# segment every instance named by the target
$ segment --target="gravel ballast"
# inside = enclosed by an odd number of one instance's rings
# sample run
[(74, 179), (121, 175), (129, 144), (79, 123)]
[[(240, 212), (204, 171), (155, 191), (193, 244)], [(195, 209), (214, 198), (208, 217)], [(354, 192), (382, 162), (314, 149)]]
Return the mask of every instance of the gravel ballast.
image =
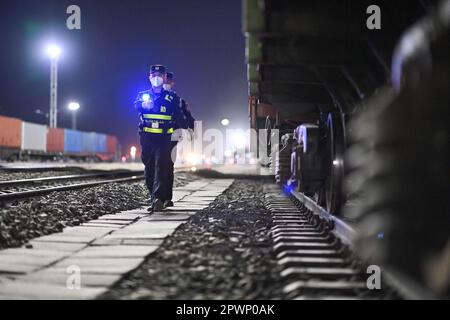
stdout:
[(262, 181), (248, 180), (237, 180), (225, 193), (220, 196), (207, 208), (197, 213), (181, 226), (136, 270), (124, 278), (105, 294), (101, 299), (275, 299), (282, 298), (280, 272), (272, 246), (270, 230), (272, 223), (271, 215), (263, 203)]
[(89, 173), (80, 169), (80, 170), (75, 169), (67, 170), (63, 170), (29, 171), (19, 171), (1, 170), (0, 168), (0, 181), (7, 181), (27, 179), (34, 179), (39, 178), (52, 177), (78, 174)]
[[(114, 183), (78, 190), (51, 193), (43, 196), (5, 204), (0, 203), (0, 248), (18, 247), (37, 237), (62, 231), (65, 226), (76, 226), (105, 214), (111, 214), (133, 209), (148, 205), (148, 192), (143, 182), (132, 183)], [(181, 172), (175, 174), (174, 186), (182, 186), (195, 179), (195, 176), (189, 173)]]

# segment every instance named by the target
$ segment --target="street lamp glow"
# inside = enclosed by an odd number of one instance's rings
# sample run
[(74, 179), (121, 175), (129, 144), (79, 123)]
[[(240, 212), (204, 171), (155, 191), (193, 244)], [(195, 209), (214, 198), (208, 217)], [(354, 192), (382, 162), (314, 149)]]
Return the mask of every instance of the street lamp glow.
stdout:
[(76, 111), (80, 109), (80, 104), (76, 102), (71, 102), (70, 104), (69, 102), (68, 109), (72, 111)]
[(46, 51), (50, 59), (55, 60), (57, 60), (60, 56), (62, 51), (61, 48), (55, 45), (51, 45), (47, 47)]
[(132, 146), (130, 149), (130, 155), (133, 161), (135, 161), (136, 157), (137, 149), (135, 146)]
[(225, 127), (229, 125), (230, 124), (230, 120), (227, 118), (225, 118), (221, 120), (221, 121), (222, 126), (226, 126)]
[(80, 108), (80, 104), (76, 102), (71, 102), (68, 104), (68, 108), (72, 113), (72, 129), (75, 130), (77, 129), (77, 118), (76, 120), (77, 114), (79, 112), (77, 112)]

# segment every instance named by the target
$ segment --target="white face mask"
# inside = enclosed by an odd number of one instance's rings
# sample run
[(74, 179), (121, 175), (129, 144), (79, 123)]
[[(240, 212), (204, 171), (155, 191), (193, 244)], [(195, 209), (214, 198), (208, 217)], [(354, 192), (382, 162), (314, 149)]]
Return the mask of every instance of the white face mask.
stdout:
[(168, 84), (164, 84), (163, 86), (164, 90), (169, 91), (171, 91), (172, 87), (172, 85)]
[(151, 83), (153, 87), (157, 87), (161, 86), (164, 82), (164, 79), (162, 77), (156, 76), (158, 77), (152, 77), (150, 80)]

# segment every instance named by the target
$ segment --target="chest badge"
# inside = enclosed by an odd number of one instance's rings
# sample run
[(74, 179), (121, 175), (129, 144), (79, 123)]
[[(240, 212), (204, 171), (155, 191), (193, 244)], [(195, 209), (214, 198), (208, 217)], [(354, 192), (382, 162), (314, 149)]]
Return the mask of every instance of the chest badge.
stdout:
[(157, 122), (152, 122), (151, 125), (151, 127), (155, 129), (159, 128), (159, 123)]
[(160, 111), (161, 113), (165, 113), (166, 111), (166, 107), (165, 106), (161, 106)]

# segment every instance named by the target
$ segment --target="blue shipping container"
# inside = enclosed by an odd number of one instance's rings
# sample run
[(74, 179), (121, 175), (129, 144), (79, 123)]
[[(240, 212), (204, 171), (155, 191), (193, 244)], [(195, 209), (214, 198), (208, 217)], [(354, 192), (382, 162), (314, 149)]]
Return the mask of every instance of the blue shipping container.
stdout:
[(91, 132), (91, 133), (82, 132), (82, 147), (81, 151), (87, 153), (95, 153), (96, 141), (96, 133)]
[(82, 137), (82, 133), (78, 131), (68, 129), (64, 129), (64, 151), (67, 153), (80, 153), (82, 150), (82, 145), (83, 141)]
[(106, 153), (107, 151), (107, 136), (104, 134), (98, 134), (97, 132), (96, 137), (96, 141), (95, 152), (98, 153)]

